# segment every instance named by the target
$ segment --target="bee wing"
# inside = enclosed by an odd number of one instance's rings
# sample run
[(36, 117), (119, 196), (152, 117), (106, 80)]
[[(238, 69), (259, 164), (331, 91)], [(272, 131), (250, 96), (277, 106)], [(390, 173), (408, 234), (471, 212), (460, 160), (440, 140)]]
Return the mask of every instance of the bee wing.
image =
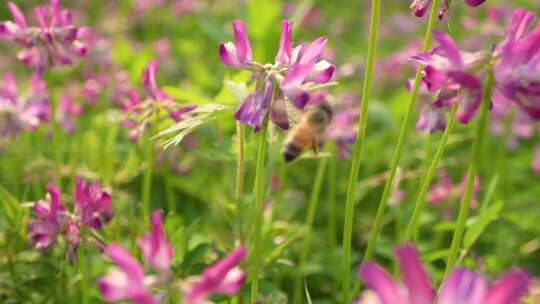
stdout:
[(300, 120), (303, 112), (294, 107), (291, 102), (285, 102), (286, 108), (286, 109), (288, 116), (289, 125), (292, 127), (296, 125)]

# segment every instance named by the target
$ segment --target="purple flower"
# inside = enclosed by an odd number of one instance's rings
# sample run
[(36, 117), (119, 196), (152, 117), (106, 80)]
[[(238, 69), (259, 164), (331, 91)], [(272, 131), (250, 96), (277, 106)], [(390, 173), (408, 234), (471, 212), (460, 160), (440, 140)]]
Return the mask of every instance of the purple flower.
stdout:
[(25, 16), (13, 2), (8, 2), (7, 4), (14, 21), (5, 21), (0, 23), (0, 38), (13, 41), (24, 47), (17, 54), (18, 59), (29, 66), (33, 67), (41, 75), (49, 65), (68, 65), (73, 63), (72, 56), (79, 57), (85, 55), (88, 49), (88, 44), (87, 40), (90, 34), (89, 28), (83, 27), (78, 27), (73, 24), (73, 18), (72, 13), (68, 10), (60, 8), (60, 0), (51, 0), (48, 6), (35, 7), (35, 12), (39, 26), (32, 27), (27, 24)]
[(83, 75), (85, 80), (82, 91), (82, 95), (84, 95), (88, 104), (92, 106), (96, 104), (97, 98), (100, 93), (104, 91), (107, 85), (109, 80), (109, 76), (107, 72), (99, 73), (95, 73), (88, 71), (83, 71)]
[[(434, 106), (430, 101), (431, 97), (427, 88), (426, 84), (422, 82), (420, 85), (418, 93), (418, 102), (419, 114), (418, 119), (416, 125), (417, 130), (425, 132), (429, 132), (433, 133), (439, 131), (445, 131), (447, 124), (444, 108)], [(406, 87), (409, 92), (412, 88), (413, 80), (409, 80)]]
[[(261, 94), (256, 91), (252, 92), (240, 105), (237, 109), (235, 113), (235, 118), (245, 124), (253, 127), (256, 133), (261, 127), (264, 119), (269, 109), (273, 94), (274, 86), (273, 82), (267, 81), (264, 86), (264, 89)], [(286, 123), (288, 124), (288, 120)]]
[(80, 219), (81, 223), (95, 229), (101, 229), (104, 223), (108, 222), (112, 217), (112, 211), (110, 207), (111, 203), (111, 198), (109, 194), (102, 190), (101, 186), (98, 182), (94, 181), (89, 185), (79, 177), (77, 177), (76, 182), (75, 199), (76, 211)]
[(452, 196), (452, 191), (453, 193), (454, 186), (450, 177), (446, 171), (442, 171), (441, 176), (438, 183), (432, 186), (429, 191), (427, 197), (427, 201), (432, 204), (439, 204), (445, 201)]
[(68, 244), (68, 258), (69, 262), (73, 265), (75, 262), (77, 249), (80, 243), (80, 231), (79, 226), (77, 222), (73, 220), (70, 220), (67, 224), (67, 226), (65, 230), (65, 234)]
[(423, 17), (426, 13), (431, 5), (432, 0), (413, 0), (410, 6), (410, 9), (412, 14), (417, 17)]
[(0, 137), (14, 137), (19, 134), (21, 130), (32, 131), (38, 127), (42, 123), (49, 121), (51, 113), (48, 94), (46, 85), (38, 74), (34, 74), (31, 79), (30, 87), (25, 93), (20, 93), (12, 73), (5, 73), (3, 78), (0, 82)]
[(530, 277), (524, 272), (517, 270), (510, 271), (504, 275), (490, 287), (484, 278), (479, 274), (467, 269), (461, 268), (457, 268), (446, 278), (441, 287), (438, 304), (476, 303), (481, 304), (518, 304), (529, 288), (531, 283)]
[[(110, 203), (110, 197), (104, 192), (102, 192), (100, 186), (95, 182), (89, 187), (77, 177), (77, 182), (74, 200), (75, 202), (75, 214), (64, 207), (60, 200), (60, 193), (58, 188), (50, 183), (47, 188), (49, 195), (48, 201), (41, 200), (34, 203), (33, 213), (36, 219), (31, 219), (28, 224), (28, 234), (32, 241), (32, 246), (37, 249), (44, 251), (49, 250), (54, 244), (58, 236), (63, 235), (68, 246), (67, 251), (67, 256), (71, 264), (75, 262), (77, 248), (82, 243), (88, 243), (95, 244), (100, 250), (104, 247), (104, 243), (99, 237), (82, 230), (85, 229), (100, 229), (102, 224), (101, 220), (108, 221), (112, 215), (108, 206)], [(83, 239), (81, 235), (85, 236)]]
[(247, 66), (251, 63), (252, 57), (252, 53), (250, 44), (249, 39), (247, 35), (244, 23), (240, 20), (236, 19), (233, 23), (234, 43), (230, 42), (222, 43), (219, 44), (219, 53), (222, 63), (231, 67), (238, 68), (242, 68)]
[[(439, 179), (438, 183), (432, 186), (429, 191), (427, 197), (427, 201), (432, 204), (437, 205), (449, 200), (450, 199), (460, 199), (464, 194), (465, 186), (467, 177), (467, 173), (465, 173), (459, 184), (454, 185), (454, 184), (446, 170), (441, 170)], [(477, 197), (480, 190), (480, 178), (476, 175), (473, 185), (473, 196), (471, 206), (471, 208), (476, 208), (477, 201)]]
[(454, 269), (443, 282), (439, 294), (436, 294), (426, 273), (421, 263), (419, 254), (412, 244), (407, 244), (397, 247), (396, 252), (400, 266), (404, 287), (400, 286), (383, 268), (373, 262), (367, 262), (361, 265), (359, 269), (360, 277), (375, 295), (371, 294), (369, 303), (388, 304), (459, 304), (463, 303), (476, 304), (488, 304), (519, 303), (520, 299), (525, 295), (531, 284), (531, 279), (529, 275), (519, 270), (515, 270), (508, 272), (490, 286), (481, 275), (463, 268)]
[(396, 249), (396, 253), (399, 261), (403, 281), (406, 292), (401, 292), (401, 288), (383, 268), (373, 262), (367, 262), (361, 265), (359, 269), (359, 277), (363, 280), (367, 287), (376, 293), (381, 304), (432, 304), (435, 298), (435, 294), (428, 277), (420, 261), (420, 257), (413, 245), (404, 245)]
[[(432, 0), (413, 0), (410, 6), (411, 13), (417, 17), (423, 17), (431, 6)], [(442, 0), (439, 9), (438, 15), (439, 19), (443, 19), (447, 12), (449, 8), (451, 0)], [(484, 3), (487, 0), (463, 0), (467, 5), (471, 7), (476, 7)]]
[(439, 31), (434, 31), (434, 37), (438, 42), (438, 46), (428, 53), (420, 53), (414, 56), (413, 59), (426, 66), (425, 68), (423, 80), (427, 86), (428, 90), (437, 92), (437, 96), (433, 104), (436, 107), (448, 107), (455, 103), (459, 104), (457, 115), (458, 121), (467, 124), (476, 112), (480, 105), (482, 98), (482, 84), (473, 71), (477, 71), (485, 62), (487, 58), (484, 53), (480, 52), (476, 53), (469, 53), (460, 51), (452, 38), (444, 33)]
[(160, 106), (166, 110), (169, 114), (172, 119), (177, 122), (183, 120), (184, 118), (183, 114), (187, 113), (191, 111), (197, 107), (193, 105), (186, 105), (179, 107), (176, 101), (167, 95), (157, 84), (156, 76), (158, 65), (157, 60), (151, 60), (145, 69), (142, 74), (142, 84), (144, 88), (147, 98), (146, 103), (160, 103)]
[(128, 299), (134, 303), (139, 304), (152, 304), (157, 302), (148, 289), (148, 282), (151, 278), (144, 275), (144, 270), (137, 260), (126, 250), (119, 245), (111, 244), (106, 247), (105, 252), (118, 267), (111, 268), (106, 275), (98, 280), (98, 286), (101, 294), (106, 301), (119, 301)]
[[(179, 105), (177, 101), (168, 96), (157, 84), (156, 76), (158, 65), (157, 60), (151, 60), (143, 71), (141, 81), (146, 95), (146, 99), (142, 100), (136, 90), (129, 90), (120, 103), (121, 106), (129, 118), (123, 121), (123, 125), (131, 130), (129, 136), (130, 138), (135, 139), (145, 130), (149, 123), (148, 118), (153, 113), (159, 109), (164, 109), (168, 113), (170, 118), (177, 122), (184, 120), (188, 116), (184, 114), (191, 112), (197, 107), (194, 105)], [(135, 122), (139, 119), (134, 119), (133, 116), (142, 116), (146, 117), (139, 123)]]
[(227, 256), (217, 262), (213, 265), (205, 269), (200, 277), (194, 279), (191, 283), (185, 295), (185, 304), (194, 304), (203, 303), (209, 295), (216, 293), (231, 295), (236, 293), (240, 290), (246, 276), (244, 272), (237, 267), (247, 254), (246, 247), (240, 246), (235, 249)]
[(50, 249), (55, 243), (57, 235), (60, 233), (65, 221), (65, 209), (60, 199), (60, 193), (58, 188), (52, 184), (47, 185), (49, 196), (47, 201), (40, 200), (34, 203), (33, 213), (36, 218), (29, 221), (27, 229), (33, 247), (39, 250), (46, 251)]
[(540, 23), (530, 32), (527, 31), (534, 18), (534, 14), (524, 9), (516, 9), (512, 17), (504, 40), (496, 49), (495, 53), (500, 59), (495, 66), (494, 71), (496, 86), (504, 96), (514, 102), (534, 119), (540, 119)]
[(170, 264), (174, 254), (172, 245), (167, 241), (162, 222), (162, 216), (160, 212), (154, 211), (151, 216), (151, 232), (144, 235), (138, 239), (138, 244), (145, 259), (149, 265), (157, 271), (163, 273), (168, 273), (170, 270)]
[(244, 24), (239, 20), (234, 20), (233, 27), (236, 42), (220, 43), (219, 52), (222, 63), (230, 67), (247, 69), (253, 72), (256, 80), (255, 89), (242, 101), (235, 114), (235, 118), (245, 124), (253, 127), (256, 133), (260, 128), (266, 116), (269, 115), (270, 120), (282, 129), (287, 129), (289, 125), (286, 100), (290, 101), (295, 108), (302, 110), (310, 99), (311, 84), (329, 82), (333, 76), (336, 67), (325, 60), (320, 60), (328, 39), (324, 37), (318, 38), (308, 45), (292, 46), (292, 22), (284, 20), (282, 22), (282, 29), (278, 51), (273, 64), (261, 64), (252, 60), (251, 55), (251, 48)]
[(64, 93), (60, 99), (58, 108), (56, 112), (56, 121), (63, 127), (66, 132), (70, 133), (74, 132), (75, 128), (75, 122), (74, 117), (78, 116), (82, 113), (83, 109), (81, 105), (77, 104), (72, 96), (66, 93)]

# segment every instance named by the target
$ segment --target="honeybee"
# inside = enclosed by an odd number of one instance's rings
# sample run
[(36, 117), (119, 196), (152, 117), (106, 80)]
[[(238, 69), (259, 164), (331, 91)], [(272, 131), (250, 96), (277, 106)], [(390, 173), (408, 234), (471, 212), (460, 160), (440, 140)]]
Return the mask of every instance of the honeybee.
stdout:
[(309, 107), (302, 113), (299, 121), (289, 132), (284, 144), (282, 152), (286, 162), (290, 162), (300, 156), (305, 149), (312, 148), (316, 154), (321, 142), (319, 140), (331, 122), (333, 114), (331, 106), (325, 102), (320, 103)]

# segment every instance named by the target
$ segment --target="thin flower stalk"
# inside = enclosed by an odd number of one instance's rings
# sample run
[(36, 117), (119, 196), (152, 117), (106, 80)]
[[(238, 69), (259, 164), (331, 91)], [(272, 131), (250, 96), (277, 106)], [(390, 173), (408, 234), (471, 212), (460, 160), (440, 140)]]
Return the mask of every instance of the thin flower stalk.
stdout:
[(328, 224), (327, 222), (329, 245), (333, 247), (337, 246), (336, 231), (336, 173), (337, 159), (336, 152), (337, 154), (335, 143), (331, 143), (332, 147), (331, 148), (332, 154), (330, 157), (328, 167), (328, 208), (327, 212), (328, 218)]
[(342, 289), (343, 303), (351, 303), (350, 284), (351, 248), (354, 205), (360, 165), (367, 125), (368, 111), (370, 97), (371, 93), (376, 49), (377, 51), (377, 41), (381, 2), (380, 0), (372, 0), (371, 17), (369, 39), (364, 81), (362, 95), (362, 99), (359, 110), (360, 116), (358, 123), (358, 131), (354, 146), (350, 176), (349, 177), (345, 211), (345, 217), (342, 250), (343, 248), (342, 281)]
[(426, 173), (422, 180), (421, 186), (416, 197), (415, 205), (412, 217), (404, 236), (404, 241), (409, 241), (413, 238), (416, 238), (419, 224), (418, 221), (421, 213), (425, 204), (425, 198), (432, 180), (437, 170), (439, 163), (446, 148), (447, 143), (456, 121), (455, 119), (457, 111), (457, 104), (453, 105), (449, 116), (448, 123), (438, 147)]
[[(154, 134), (154, 128), (152, 124), (148, 139), (146, 142), (147, 148), (145, 156), (146, 158), (146, 170), (143, 179), (141, 196), (142, 196), (141, 214), (143, 214), (144, 218), (148, 219), (151, 209), (151, 205), (150, 201), (152, 184), (152, 180), (153, 170), (155, 158), (155, 153), (153, 143), (151, 139)], [(159, 122), (159, 109), (155, 113), (155, 123)]]
[(258, 137), (257, 159), (256, 163), (255, 180), (255, 191), (254, 220), (253, 229), (254, 227), (253, 237), (251, 262), (252, 266), (252, 274), (251, 303), (256, 303), (257, 301), (259, 282), (259, 278), (262, 261), (260, 254), (263, 214), (264, 186), (264, 169), (267, 146), (267, 138), (269, 118), (267, 115), (264, 119), (261, 131)]
[(142, 189), (142, 199), (141, 214), (145, 215), (146, 219), (149, 212), (150, 208), (150, 200), (152, 181), (153, 170), (154, 152), (154, 148), (151, 143), (147, 143), (146, 156), (146, 170), (143, 178)]
[(54, 167), (55, 181), (61, 192), (62, 190), (62, 178), (61, 174), (62, 164), (62, 153), (60, 147), (61, 140), (60, 139), (61, 131), (60, 124), (57, 113), (59, 112), (60, 103), (58, 99), (53, 96), (53, 92), (52, 87), (53, 81), (50, 80), (51, 76), (51, 71), (42, 76), (48, 90), (50, 107), (50, 121), (49, 121), (51, 133), (51, 139), (52, 149), (54, 161)]
[[(404, 144), (408, 133), (409, 127), (414, 111), (422, 77), (422, 72), (424, 67), (421, 63), (417, 69), (416, 73), (406, 114), (402, 122), (397, 145), (392, 160), (390, 172), (384, 188), (370, 235), (365, 253), (364, 254), (364, 260), (368, 259), (372, 257), (375, 243), (382, 225), (382, 219), (386, 209), (388, 199), (391, 193), (391, 190), (396, 173), (401, 157)], [(439, 6), (440, 0), (435, 0), (432, 6), (427, 27), (422, 50), (427, 51), (430, 46), (432, 38), (432, 33), (437, 17), (437, 7)]]
[(313, 182), (313, 186), (310, 197), (305, 224), (307, 230), (302, 244), (302, 250), (299, 259), (299, 270), (296, 280), (294, 290), (294, 299), (293, 303), (302, 303), (303, 284), (302, 284), (304, 273), (305, 261), (310, 250), (310, 237), (316, 210), (319, 199), (320, 192), (326, 169), (327, 158), (320, 158), (315, 177)]
[(245, 168), (245, 127), (241, 122), (237, 121), (236, 123), (237, 141), (237, 162), (236, 179), (235, 198), (237, 205), (237, 229), (238, 237), (241, 243), (245, 242), (244, 241), (243, 229), (242, 206), (242, 201), (244, 190)]
[(453, 234), (450, 250), (447, 261), (445, 274), (447, 275), (455, 266), (463, 235), (470, 205), (474, 191), (474, 183), (478, 170), (479, 157), (481, 152), (481, 148), (486, 127), (494, 79), (493, 74), (490, 68), (488, 68), (486, 78), (480, 115), (475, 135), (471, 152), (471, 157), (467, 172), (467, 177), (465, 189), (460, 205), (456, 227)]

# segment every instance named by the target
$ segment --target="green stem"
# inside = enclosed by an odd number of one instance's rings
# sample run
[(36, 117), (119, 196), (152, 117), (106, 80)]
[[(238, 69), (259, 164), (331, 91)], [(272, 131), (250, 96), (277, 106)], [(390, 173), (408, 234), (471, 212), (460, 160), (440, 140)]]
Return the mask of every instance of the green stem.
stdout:
[[(417, 69), (413, 86), (406, 114), (402, 122), (399, 136), (396, 148), (392, 159), (390, 172), (383, 191), (368, 242), (364, 256), (364, 260), (372, 258), (375, 243), (382, 225), (383, 216), (385, 212), (388, 200), (391, 190), (394, 178), (396, 174), (397, 168), (401, 159), (402, 152), (416, 104), (416, 100), (421, 80), (423, 68), (423, 65), (419, 65)], [(432, 4), (427, 28), (424, 41), (423, 51), (427, 51), (431, 43), (433, 29), (436, 19), (437, 10), (441, 0), (435, 0)]]
[(319, 161), (318, 168), (313, 182), (313, 186), (309, 202), (305, 223), (306, 228), (306, 233), (303, 241), (301, 254), (300, 254), (298, 266), (299, 271), (296, 280), (294, 290), (294, 303), (300, 304), (302, 300), (303, 288), (302, 279), (305, 274), (304, 269), (305, 263), (310, 247), (310, 241), (311, 229), (313, 224), (321, 187), (324, 177), (327, 159), (322, 157)]
[(146, 142), (147, 143), (146, 160), (146, 169), (145, 174), (143, 178), (142, 191), (142, 209), (141, 213), (143, 216), (146, 222), (149, 222), (149, 217), (151, 209), (150, 196), (151, 198), (152, 177), (155, 158), (155, 151), (152, 139), (151, 139), (154, 134), (155, 124), (157, 124), (159, 120), (159, 110), (156, 110), (155, 115), (154, 121), (151, 126), (149, 135)]
[(147, 167), (143, 178), (142, 193), (142, 213), (145, 219), (147, 219), (150, 212), (150, 200), (152, 181), (153, 170), (154, 156), (154, 149), (153, 144), (151, 141), (148, 145), (146, 153), (146, 165)]
[(61, 143), (60, 138), (61, 132), (56, 118), (58, 112), (59, 104), (58, 100), (54, 97), (51, 89), (52, 85), (49, 79), (51, 77), (46, 77), (47, 81), (47, 86), (49, 87), (50, 93), (49, 95), (51, 107), (51, 118), (50, 123), (52, 135), (52, 146), (55, 164), (55, 182), (57, 187), (62, 191), (62, 174), (61, 170), (62, 166), (62, 154), (60, 148)]
[(80, 274), (81, 274), (80, 287), (81, 294), (80, 303), (84, 304), (89, 303), (88, 290), (88, 282), (91, 280), (89, 271), (90, 269), (87, 264), (87, 259), (85, 255), (84, 248), (79, 248), (77, 254), (77, 261)]
[(258, 136), (258, 141), (257, 158), (255, 176), (255, 185), (254, 230), (253, 243), (251, 253), (251, 262), (253, 267), (252, 276), (251, 303), (256, 303), (257, 301), (259, 282), (259, 276), (261, 264), (263, 260), (260, 256), (262, 227), (262, 223), (264, 191), (264, 169), (267, 144), (268, 122), (268, 117), (266, 117), (259, 135)]
[(114, 168), (115, 164), (115, 145), (119, 128), (117, 125), (113, 125), (109, 130), (107, 135), (103, 158), (105, 163), (104, 170), (104, 176), (105, 184), (110, 185), (114, 185), (114, 178), (115, 172)]
[(448, 123), (438, 147), (426, 173), (423, 179), (415, 200), (415, 207), (409, 224), (404, 236), (404, 241), (409, 241), (413, 238), (416, 238), (419, 227), (419, 218), (425, 205), (425, 198), (432, 180), (438, 168), (438, 165), (444, 153), (450, 135), (455, 124), (455, 118), (457, 110), (457, 104), (452, 106)]
[(334, 248), (337, 244), (336, 233), (336, 167), (337, 163), (336, 152), (336, 147), (335, 143), (332, 143), (332, 154), (330, 157), (328, 168), (328, 212), (327, 210), (328, 220), (327, 226), (328, 230), (328, 237), (330, 248)]
[(473, 193), (474, 181), (478, 171), (478, 165), (480, 153), (487, 122), (488, 113), (492, 91), (493, 83), (493, 75), (491, 69), (488, 69), (486, 77), (480, 114), (471, 152), (471, 157), (467, 173), (467, 179), (464, 193), (460, 205), (456, 227), (453, 236), (449, 254), (446, 265), (445, 276), (452, 270), (455, 264), (460, 248), (466, 221)]
[(351, 303), (350, 288), (350, 275), (352, 230), (354, 211), (354, 205), (356, 194), (356, 189), (358, 180), (360, 165), (367, 125), (369, 101), (371, 93), (373, 77), (373, 72), (377, 47), (377, 41), (381, 2), (380, 0), (373, 0), (371, 10), (371, 20), (367, 56), (362, 94), (362, 99), (359, 110), (360, 114), (360, 118), (358, 124), (358, 132), (354, 146), (351, 169), (348, 184), (345, 213), (345, 218), (343, 231), (343, 254), (342, 275), (343, 273), (342, 283), (343, 303)]
[(243, 229), (242, 206), (242, 202), (244, 190), (245, 168), (245, 128), (241, 122), (237, 121), (236, 129), (237, 133), (237, 159), (236, 182), (235, 197), (237, 205), (237, 221), (238, 238), (242, 244), (244, 241)]

